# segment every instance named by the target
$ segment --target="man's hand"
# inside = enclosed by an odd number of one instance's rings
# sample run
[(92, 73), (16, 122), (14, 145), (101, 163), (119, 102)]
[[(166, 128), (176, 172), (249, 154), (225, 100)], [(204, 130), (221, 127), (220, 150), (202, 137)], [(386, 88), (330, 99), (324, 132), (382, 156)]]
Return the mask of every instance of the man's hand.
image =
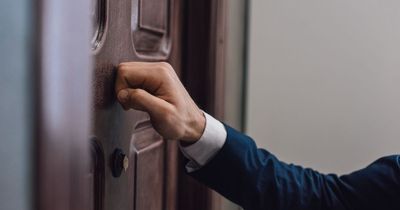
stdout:
[(199, 109), (183, 86), (172, 67), (167, 63), (156, 63), (130, 62), (128, 63), (121, 63), (118, 68), (115, 91), (119, 101), (125, 110), (132, 108), (138, 110), (148, 112), (153, 126), (164, 138), (185, 141), (189, 143), (197, 141), (202, 135), (205, 125), (205, 119), (202, 111)]

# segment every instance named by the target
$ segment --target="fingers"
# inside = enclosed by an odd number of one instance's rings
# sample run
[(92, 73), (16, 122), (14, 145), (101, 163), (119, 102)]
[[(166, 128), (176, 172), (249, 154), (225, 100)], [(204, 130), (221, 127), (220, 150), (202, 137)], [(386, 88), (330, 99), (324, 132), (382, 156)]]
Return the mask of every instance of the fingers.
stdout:
[(128, 88), (138, 88), (143, 89), (153, 94), (163, 83), (168, 76), (173, 70), (169, 64), (165, 63), (158, 63), (131, 62), (127, 63), (121, 63), (118, 68), (115, 90), (118, 95), (120, 90)]
[(147, 112), (152, 116), (156, 115), (159, 113), (165, 112), (166, 110), (171, 109), (171, 104), (170, 104), (162, 99), (159, 98), (152, 95), (146, 91), (142, 89), (123, 89), (119, 91), (117, 96), (119, 101), (124, 108), (125, 109), (133, 108), (134, 109), (143, 111)]

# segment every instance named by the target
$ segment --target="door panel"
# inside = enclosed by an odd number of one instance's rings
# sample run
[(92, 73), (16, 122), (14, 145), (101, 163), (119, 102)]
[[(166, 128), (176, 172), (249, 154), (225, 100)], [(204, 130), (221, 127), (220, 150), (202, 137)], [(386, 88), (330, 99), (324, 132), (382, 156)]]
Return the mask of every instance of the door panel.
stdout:
[(163, 34), (167, 31), (168, 11), (169, 1), (167, 0), (139, 0), (139, 28)]
[[(132, 110), (126, 111), (117, 103), (114, 91), (114, 83), (116, 72), (116, 68), (120, 62), (131, 61), (170, 61), (173, 65), (179, 62), (178, 51), (171, 49), (172, 37), (170, 32), (180, 25), (171, 22), (175, 19), (171, 15), (180, 12), (173, 10), (172, 3), (179, 4), (179, 0), (153, 0), (149, 1), (135, 0), (109, 0), (105, 2), (106, 8), (102, 11), (96, 7), (93, 11), (105, 14), (93, 15), (94, 20), (105, 16), (103, 27), (98, 20), (98, 26), (94, 26), (98, 32), (92, 38), (99, 40), (93, 50), (95, 65), (93, 86), (94, 94), (94, 101), (92, 125), (92, 133), (98, 141), (104, 152), (104, 180), (103, 187), (104, 195), (101, 202), (106, 210), (120, 209), (125, 210), (163, 210), (168, 208), (175, 209), (176, 191), (176, 181), (172, 180), (171, 185), (166, 184), (170, 171), (177, 171), (176, 164), (170, 161), (177, 154), (176, 145), (171, 146), (164, 141), (151, 126), (148, 115), (143, 112)], [(121, 150), (126, 156), (126, 163), (127, 169), (122, 171), (121, 176), (115, 176), (112, 171), (116, 164), (125, 164), (114, 160), (113, 152), (117, 149)], [(100, 187), (94, 187), (96, 196)], [(170, 201), (166, 201), (167, 191)], [(97, 0), (97, 5), (101, 4), (101, 0)], [(172, 53), (176, 54), (168, 59)], [(175, 66), (178, 71), (180, 66)], [(100, 37), (98, 33), (104, 33)]]
[(136, 210), (154, 210), (163, 209), (163, 195), (165, 183), (164, 182), (164, 168), (165, 164), (164, 159), (164, 149), (165, 145), (163, 139), (153, 129), (149, 121), (147, 121), (138, 124), (132, 136), (131, 142), (130, 155), (135, 161), (135, 168), (129, 169), (133, 171), (134, 176), (130, 177), (134, 180), (135, 186), (134, 199), (135, 203), (134, 205)]
[[(147, 113), (132, 110), (124, 112), (116, 100), (114, 85), (117, 65), (121, 62), (130, 61), (168, 61), (182, 78), (181, 66), (185, 67), (184, 77), (189, 90), (199, 104), (210, 113), (219, 114), (213, 106), (219, 79), (214, 77), (216, 72), (216, 54), (223, 39), (215, 36), (219, 24), (206, 25), (215, 20), (219, 10), (212, 10), (214, 0), (204, 0), (204, 4), (211, 7), (196, 7), (201, 1), (165, 0), (96, 0), (80, 1), (76, 0), (64, 1), (38, 0), (37, 10), (39, 27), (38, 33), (32, 36), (37, 38), (35, 56), (38, 73), (34, 75), (37, 91), (34, 95), (37, 99), (35, 119), (39, 122), (35, 125), (36, 152), (35, 169), (37, 183), (35, 187), (37, 209), (46, 210), (81, 210), (191, 210), (218, 209), (208, 189), (198, 184), (193, 184), (183, 172), (183, 162), (178, 156), (177, 141), (164, 141), (150, 125)], [(92, 69), (90, 60), (89, 53), (94, 60)], [(178, 188), (181, 198), (178, 206)], [(199, 28), (201, 33), (196, 33), (195, 28)], [(119, 155), (113, 155), (115, 151), (120, 151)]]
[(132, 0), (132, 10), (131, 21), (133, 45), (137, 55), (145, 58), (156, 59), (165, 59), (170, 55), (171, 47), (171, 40), (172, 38), (170, 34), (172, 29), (173, 20), (171, 16), (178, 11), (173, 5), (174, 0)]

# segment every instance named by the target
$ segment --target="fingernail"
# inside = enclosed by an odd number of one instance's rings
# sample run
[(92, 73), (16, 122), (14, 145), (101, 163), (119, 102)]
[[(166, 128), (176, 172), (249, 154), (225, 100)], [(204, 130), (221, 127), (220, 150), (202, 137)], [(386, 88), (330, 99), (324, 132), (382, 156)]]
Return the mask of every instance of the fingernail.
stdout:
[(119, 101), (122, 102), (126, 102), (128, 100), (128, 96), (129, 94), (127, 90), (121, 90), (120, 92), (119, 90), (118, 97)]

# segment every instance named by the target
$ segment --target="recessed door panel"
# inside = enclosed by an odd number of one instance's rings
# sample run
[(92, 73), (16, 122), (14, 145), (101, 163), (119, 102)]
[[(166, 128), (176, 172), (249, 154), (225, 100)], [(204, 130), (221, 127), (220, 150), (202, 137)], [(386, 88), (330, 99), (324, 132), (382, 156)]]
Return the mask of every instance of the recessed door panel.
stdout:
[(170, 0), (132, 0), (132, 13), (131, 20), (132, 40), (134, 48), (138, 56), (149, 59), (156, 59), (156, 60), (168, 58), (171, 49), (171, 39), (170, 35), (171, 31), (171, 13), (174, 11)]
[(100, 44), (104, 34), (106, 28), (107, 14), (107, 0), (91, 0), (91, 7), (90, 14), (92, 21), (92, 38), (91, 43), (92, 45), (92, 49), (97, 49)]
[(164, 155), (165, 145), (163, 140), (151, 126), (150, 121), (145, 121), (138, 124), (133, 135), (132, 134), (130, 154), (131, 159), (135, 159), (135, 168), (132, 168), (134, 176), (134, 181), (135, 185), (134, 190), (135, 210), (162, 210), (164, 198), (163, 196), (164, 188), (164, 166), (165, 168)]
[(151, 31), (155, 33), (164, 34), (166, 33), (168, 21), (168, 9), (169, 1), (167, 0), (138, 0), (140, 1), (139, 6), (140, 4), (139, 11), (139, 26), (141, 29)]

